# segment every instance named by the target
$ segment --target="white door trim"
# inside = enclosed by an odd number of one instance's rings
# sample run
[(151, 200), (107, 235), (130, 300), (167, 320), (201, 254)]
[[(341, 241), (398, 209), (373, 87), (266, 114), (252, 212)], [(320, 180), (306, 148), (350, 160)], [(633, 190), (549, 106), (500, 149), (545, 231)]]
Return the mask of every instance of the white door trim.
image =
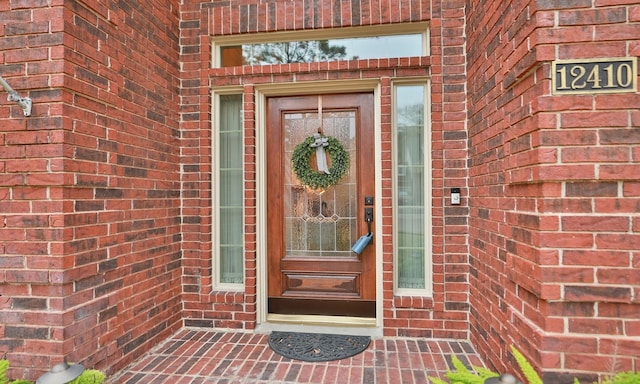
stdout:
[(382, 218), (382, 208), (379, 202), (382, 195), (381, 150), (381, 140), (380, 117), (381, 113), (380, 98), (380, 79), (308, 82), (269, 84), (255, 85), (256, 147), (256, 252), (257, 264), (256, 289), (257, 331), (274, 329), (279, 324), (284, 324), (290, 329), (292, 323), (312, 327), (316, 326), (343, 327), (347, 326), (368, 328), (381, 336), (382, 332), (383, 297), (382, 282), (382, 220), (375, 220), (375, 232), (374, 244), (376, 248), (376, 317), (374, 322), (370, 319), (364, 319), (360, 324), (352, 318), (344, 319), (337, 317), (298, 316), (284, 317), (280, 315), (276, 317), (267, 314), (267, 242), (266, 236), (268, 221), (266, 214), (267, 205), (266, 180), (266, 121), (267, 117), (266, 104), (267, 97), (278, 96), (309, 94), (328, 94), (362, 92), (374, 92), (375, 172), (375, 193), (378, 202), (375, 206), (375, 217)]

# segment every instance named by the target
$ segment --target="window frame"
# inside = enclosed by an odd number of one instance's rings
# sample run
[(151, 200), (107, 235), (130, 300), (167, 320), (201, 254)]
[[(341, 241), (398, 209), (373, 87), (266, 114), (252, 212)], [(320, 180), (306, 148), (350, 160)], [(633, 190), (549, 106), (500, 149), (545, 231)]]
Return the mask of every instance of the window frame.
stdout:
[[(392, 140), (394, 144), (392, 148), (393, 208), (393, 225), (392, 229), (393, 243), (393, 277), (394, 295), (401, 296), (433, 296), (433, 251), (432, 228), (432, 180), (433, 176), (431, 146), (431, 106), (430, 89), (431, 83), (429, 78), (416, 78), (406, 79), (392, 80)], [(402, 86), (424, 86), (424, 133), (423, 137), (424, 187), (423, 203), (424, 211), (423, 225), (424, 231), (424, 264), (425, 288), (405, 288), (399, 287), (399, 255), (398, 251), (399, 235), (399, 205), (398, 201), (399, 195), (399, 160), (397, 112), (397, 89)]]
[(386, 36), (409, 34), (415, 34), (419, 33), (423, 35), (422, 42), (422, 48), (423, 56), (430, 56), (430, 24), (427, 22), (417, 22), (415, 23), (386, 24), (381, 25), (350, 27), (321, 29), (288, 31), (280, 31), (264, 33), (241, 34), (222, 36), (216, 36), (211, 38), (211, 62), (212, 68), (221, 68), (221, 58), (220, 47), (238, 45), (296, 41), (352, 38)]
[[(245, 263), (246, 257), (246, 248), (244, 238), (244, 225), (246, 214), (246, 206), (244, 202), (245, 187), (244, 183), (245, 165), (245, 160), (241, 161), (243, 179), (242, 188), (243, 199), (241, 216), (243, 231), (242, 236), (243, 240), (242, 244), (243, 266), (242, 270), (243, 278), (243, 283), (226, 283), (221, 281), (221, 263), (220, 252), (221, 240), (220, 231), (221, 227), (220, 218), (220, 160), (219, 156), (220, 150), (220, 113), (221, 109), (220, 100), (220, 96), (236, 95), (240, 95), (242, 104), (240, 121), (241, 129), (241, 143), (244, 143), (245, 138), (244, 125), (244, 102), (245, 96), (242, 88), (238, 87), (231, 87), (227, 88), (218, 88), (211, 91), (212, 97), (212, 124), (211, 147), (211, 163), (212, 167), (211, 188), (212, 216), (212, 229), (211, 233), (212, 239), (212, 281), (213, 289), (219, 291), (230, 291), (241, 292), (245, 290), (246, 280), (246, 267)], [(242, 149), (244, 152), (244, 144)]]

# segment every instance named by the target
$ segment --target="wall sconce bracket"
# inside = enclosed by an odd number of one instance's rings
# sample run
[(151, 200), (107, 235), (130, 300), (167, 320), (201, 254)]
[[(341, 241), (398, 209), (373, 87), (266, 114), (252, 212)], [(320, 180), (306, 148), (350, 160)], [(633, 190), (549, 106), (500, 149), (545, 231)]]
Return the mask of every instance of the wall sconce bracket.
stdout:
[(31, 115), (32, 105), (32, 100), (28, 97), (23, 97), (19, 96), (17, 92), (11, 88), (11, 87), (0, 75), (0, 85), (8, 92), (8, 96), (7, 100), (15, 102), (22, 108), (24, 116), (27, 117)]

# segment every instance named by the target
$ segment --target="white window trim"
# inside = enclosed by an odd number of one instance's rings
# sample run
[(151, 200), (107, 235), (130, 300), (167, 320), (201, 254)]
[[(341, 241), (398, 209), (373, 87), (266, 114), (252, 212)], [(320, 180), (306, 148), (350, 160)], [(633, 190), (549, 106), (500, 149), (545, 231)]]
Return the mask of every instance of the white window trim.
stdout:
[(422, 45), (423, 56), (430, 56), (430, 30), (428, 22), (385, 24), (379, 25), (337, 28), (319, 29), (288, 31), (281, 31), (265, 33), (241, 34), (222, 36), (216, 36), (211, 38), (211, 60), (212, 68), (220, 68), (221, 64), (220, 51), (220, 47), (247, 44), (257, 44), (261, 43), (332, 39), (383, 36), (388, 36), (419, 33), (423, 34)]
[[(221, 291), (242, 292), (245, 290), (246, 278), (246, 269), (243, 262), (243, 283), (222, 283), (220, 273), (220, 260), (218, 251), (220, 247), (220, 228), (219, 217), (220, 195), (219, 180), (220, 162), (217, 155), (219, 152), (219, 144), (220, 122), (218, 117), (220, 109), (220, 96), (223, 95), (241, 94), (244, 101), (243, 89), (241, 87), (218, 88), (211, 92), (213, 101), (211, 110), (212, 120), (211, 149), (212, 172), (211, 183), (212, 215), (212, 228), (211, 232), (212, 240), (212, 282), (214, 291)], [(245, 204), (243, 204), (242, 212), (243, 222), (246, 215), (246, 211)], [(243, 244), (243, 260), (246, 249)], [(242, 165), (244, 175), (245, 168), (243, 160)], [(241, 138), (244, 143), (244, 131)]]
[(397, 133), (396, 117), (397, 99), (396, 91), (397, 86), (408, 85), (423, 85), (425, 89), (424, 100), (425, 104), (424, 139), (424, 151), (425, 157), (424, 161), (425, 173), (424, 188), (425, 194), (423, 203), (425, 215), (424, 219), (425, 237), (425, 289), (411, 289), (398, 287), (398, 269), (395, 268), (398, 264), (398, 235), (397, 230), (399, 226), (397, 222), (398, 218), (398, 192), (397, 188), (398, 174), (397, 168), (398, 160), (398, 152), (395, 145), (392, 150), (393, 172), (393, 222), (394, 284), (394, 294), (400, 296), (433, 296), (433, 253), (432, 230), (432, 180), (433, 174), (432, 170), (431, 141), (432, 130), (431, 123), (431, 116), (430, 79), (426, 78), (396, 79), (392, 82), (392, 140), (396, 142)]

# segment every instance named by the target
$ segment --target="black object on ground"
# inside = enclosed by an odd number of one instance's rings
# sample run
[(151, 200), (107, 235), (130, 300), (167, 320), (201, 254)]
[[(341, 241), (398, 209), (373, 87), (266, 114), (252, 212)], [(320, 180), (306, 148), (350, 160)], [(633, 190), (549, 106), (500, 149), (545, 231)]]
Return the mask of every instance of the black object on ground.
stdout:
[(338, 360), (353, 356), (360, 353), (366, 349), (370, 342), (370, 337), (366, 336), (339, 335), (333, 334), (307, 333), (281, 332), (273, 331), (269, 338), (269, 346), (277, 353), (285, 357), (297, 360), (312, 362)]

